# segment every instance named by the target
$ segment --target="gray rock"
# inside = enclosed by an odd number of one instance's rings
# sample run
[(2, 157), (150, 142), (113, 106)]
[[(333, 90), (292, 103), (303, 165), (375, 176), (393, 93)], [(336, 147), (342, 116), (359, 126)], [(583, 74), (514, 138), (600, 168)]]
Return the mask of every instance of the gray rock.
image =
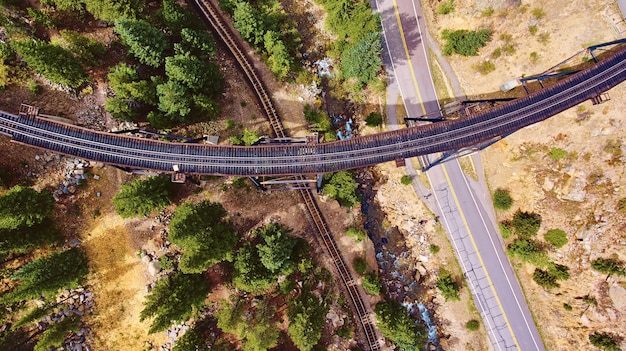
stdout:
[(160, 262), (158, 260), (154, 260), (154, 261), (149, 262), (147, 267), (149, 275), (155, 276), (160, 272), (161, 268)]

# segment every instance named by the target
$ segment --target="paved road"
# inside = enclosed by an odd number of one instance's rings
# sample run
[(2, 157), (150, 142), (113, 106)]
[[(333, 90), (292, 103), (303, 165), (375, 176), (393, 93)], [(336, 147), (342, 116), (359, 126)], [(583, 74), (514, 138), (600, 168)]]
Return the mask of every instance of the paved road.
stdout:
[[(484, 193), (477, 195), (464, 175), (457, 160), (452, 160), (433, 168), (427, 173), (434, 194), (428, 199), (439, 214), (452, 242), (479, 311), (482, 317), (494, 349), (499, 350), (545, 350), (509, 261), (505, 254), (499, 233), (491, 215), (491, 205)], [(376, 8), (381, 14), (386, 44), (385, 63), (389, 77), (388, 100), (389, 125), (392, 130), (398, 128), (395, 113), (397, 94), (401, 93), (408, 115), (416, 116), (439, 110), (439, 106), (433, 86), (424, 43), (426, 36), (423, 17), (419, 0), (372, 0)], [(407, 173), (412, 174), (416, 173), (408, 161)], [(425, 195), (425, 189), (417, 190)]]

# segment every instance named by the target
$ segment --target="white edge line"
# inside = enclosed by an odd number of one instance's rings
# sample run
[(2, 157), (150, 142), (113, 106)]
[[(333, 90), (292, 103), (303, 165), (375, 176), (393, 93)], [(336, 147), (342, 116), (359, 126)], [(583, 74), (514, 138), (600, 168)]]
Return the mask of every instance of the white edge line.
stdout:
[[(530, 335), (537, 350), (543, 350), (543, 348), (540, 348), (536, 341), (535, 336), (529, 324), (523, 309), (522, 308), (509, 278), (507, 274), (500, 255), (496, 247), (492, 237), (491, 233), (479, 208), (473, 193), (469, 185), (465, 176), (463, 175), (462, 177), (467, 187), (471, 197), (477, 209), (482, 222), (488, 235), (491, 244), (494, 249), (499, 264), (502, 270), (516, 302), (517, 306), (521, 313)], [(458, 163), (458, 160), (455, 161)]]

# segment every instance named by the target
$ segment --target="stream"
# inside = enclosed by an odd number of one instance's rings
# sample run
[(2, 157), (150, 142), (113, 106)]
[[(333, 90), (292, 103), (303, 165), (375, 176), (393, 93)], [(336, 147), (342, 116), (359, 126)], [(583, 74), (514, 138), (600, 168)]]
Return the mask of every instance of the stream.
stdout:
[(361, 210), (365, 218), (364, 226), (370, 239), (374, 244), (379, 273), (386, 291), (386, 298), (401, 303), (407, 310), (409, 314), (413, 319), (422, 321), (426, 328), (428, 335), (428, 342), (431, 350), (444, 351), (439, 344), (436, 326), (431, 313), (422, 301), (427, 300), (426, 291), (418, 282), (427, 272), (420, 272), (416, 269), (415, 258), (411, 256), (411, 252), (405, 244), (405, 237), (396, 226), (392, 226), (386, 219), (386, 214), (375, 201), (375, 197), (378, 190), (377, 183), (384, 180), (370, 168), (358, 173), (357, 178), (361, 186), (360, 190), (362, 197)]

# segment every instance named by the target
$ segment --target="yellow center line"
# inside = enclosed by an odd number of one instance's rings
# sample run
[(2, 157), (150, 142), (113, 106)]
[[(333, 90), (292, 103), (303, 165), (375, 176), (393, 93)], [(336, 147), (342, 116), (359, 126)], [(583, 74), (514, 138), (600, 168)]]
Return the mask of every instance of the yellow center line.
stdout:
[[(487, 271), (473, 236), (471, 232), (465, 216), (462, 210), (455, 191), (444, 164), (440, 164), (443, 172), (461, 217), (477, 256), (485, 274), (492, 292), (501, 311), (508, 329), (518, 350), (520, 350), (520, 347), (498, 296), (492, 281)], [(423, 101), (412, 63), (405, 37), (396, 0), (393, 0), (394, 9), (402, 42), (413, 81), (418, 97), (422, 111), (424, 115), (427, 114)]]
[(393, 0), (394, 9), (402, 41), (404, 47), (405, 53), (413, 81), (415, 87), (417, 92), (423, 115), (427, 114), (422, 98), (414, 70), (410, 57), (409, 51), (406, 42), (400, 16), (396, 0)]
[(520, 350), (520, 347), (502, 305), (500, 300), (496, 292), (491, 278), (487, 271), (481, 255), (480, 254), (477, 246), (459, 202), (455, 191), (453, 187), (445, 166), (441, 164), (442, 169), (447, 182), (448, 182), (451, 192), (453, 198), (465, 227), (469, 235), (469, 237), (474, 248), (475, 252), (484, 271), (490, 287), (493, 293), (497, 303), (501, 311), (514, 342), (518, 350)]

